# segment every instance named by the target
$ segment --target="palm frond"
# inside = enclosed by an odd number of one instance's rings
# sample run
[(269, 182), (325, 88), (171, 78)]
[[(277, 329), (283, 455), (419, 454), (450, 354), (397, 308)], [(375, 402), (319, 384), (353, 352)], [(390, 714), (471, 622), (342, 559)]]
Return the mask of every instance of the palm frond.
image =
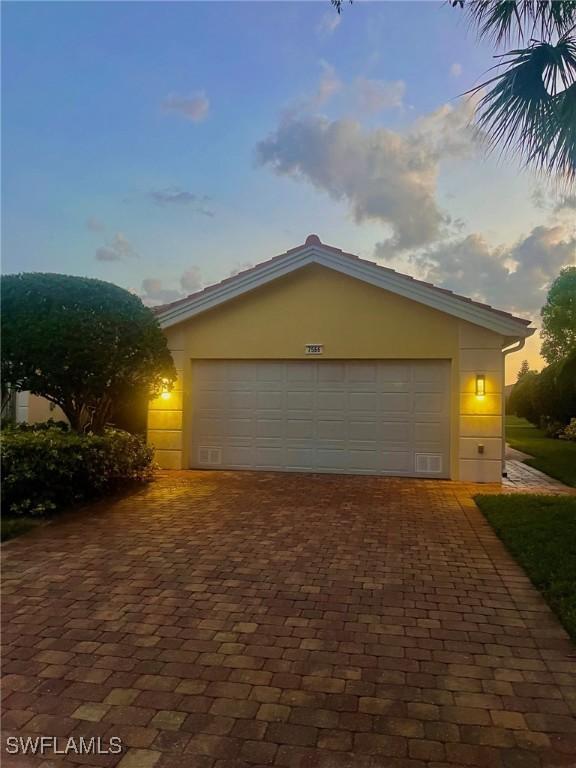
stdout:
[[(346, 0), (331, 0), (331, 4), (336, 10), (338, 14), (339, 15), (340, 15), (342, 11), (342, 7), (345, 1)], [(349, 0), (349, 3), (352, 4), (353, 0)]]
[(470, 93), (488, 91), (481, 97), (477, 109), (477, 122), (480, 129), (487, 137), (490, 146), (520, 157), (526, 164), (541, 170), (556, 171), (570, 181), (576, 180), (576, 46), (573, 39), (563, 37), (556, 46), (545, 43), (532, 43), (529, 47), (512, 51), (501, 57), (506, 70), (473, 89)]
[(473, 24), (478, 27), (479, 37), (487, 37), (499, 44), (512, 40), (523, 41), (537, 35), (543, 40), (555, 35), (561, 37), (573, 29), (576, 22), (576, 2), (572, 0), (453, 0), (452, 5), (464, 8)]

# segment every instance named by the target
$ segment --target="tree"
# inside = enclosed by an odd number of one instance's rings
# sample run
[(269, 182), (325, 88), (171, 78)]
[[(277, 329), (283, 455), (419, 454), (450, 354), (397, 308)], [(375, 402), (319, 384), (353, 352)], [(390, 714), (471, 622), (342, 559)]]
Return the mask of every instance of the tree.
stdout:
[(530, 371), (528, 360), (523, 360), (519, 371), (517, 375), (517, 381), (518, 381)]
[(537, 404), (537, 390), (539, 374), (535, 371), (528, 371), (524, 376), (517, 381), (513, 388), (507, 403), (508, 412), (526, 419), (534, 424), (539, 424), (540, 418), (540, 411)]
[(559, 425), (567, 425), (576, 415), (576, 349), (561, 360), (550, 364), (539, 373), (535, 371), (529, 371), (519, 379), (514, 386), (507, 403), (507, 412), (528, 419), (531, 423), (556, 433)]
[(564, 268), (552, 284), (549, 290), (546, 303), (541, 311), (543, 326), (541, 333), (542, 341), (541, 353), (548, 363), (556, 362), (566, 357), (571, 351), (576, 350), (576, 266)]
[(75, 431), (102, 432), (117, 402), (124, 401), (134, 392), (146, 388), (150, 397), (158, 396), (164, 386), (170, 386), (176, 377), (174, 365), (163, 334), (153, 314), (138, 297), (115, 285), (95, 279), (43, 273), (5, 275), (1, 280), (2, 312), (1, 325), (3, 346), (1, 367), (3, 380), (19, 391), (28, 390), (47, 399), (61, 407)]
[[(476, 112), (478, 126), (488, 141), (488, 145), (517, 156), (528, 166), (564, 177), (569, 182), (576, 180), (576, 38), (574, 34), (576, 22), (576, 0), (450, 0), (451, 5), (463, 9), (481, 37), (492, 39), (497, 49), (514, 41), (518, 47), (497, 55), (496, 74), (467, 93), (480, 96)], [(345, 0), (330, 0), (340, 15)]]

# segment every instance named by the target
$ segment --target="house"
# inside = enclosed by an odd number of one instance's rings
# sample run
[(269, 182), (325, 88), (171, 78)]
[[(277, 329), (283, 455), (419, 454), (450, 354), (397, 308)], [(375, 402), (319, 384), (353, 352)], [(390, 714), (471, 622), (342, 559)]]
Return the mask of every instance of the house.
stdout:
[(322, 243), (317, 235), (310, 235), (304, 244), (194, 294), (156, 309), (179, 373), (176, 385), (149, 405), (148, 436), (162, 468), (237, 469), (389, 475), (498, 483), (503, 471), (504, 360), (507, 353), (520, 349), (533, 331), (528, 321), (412, 278)]

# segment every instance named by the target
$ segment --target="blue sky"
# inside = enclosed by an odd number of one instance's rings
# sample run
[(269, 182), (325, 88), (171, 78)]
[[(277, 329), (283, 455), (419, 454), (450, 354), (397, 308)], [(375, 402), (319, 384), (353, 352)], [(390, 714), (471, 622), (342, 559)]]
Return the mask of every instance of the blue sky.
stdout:
[(324, 241), (516, 312), (534, 315), (545, 297), (545, 286), (563, 263), (574, 262), (575, 236), (572, 217), (539, 182), (510, 163), (489, 158), (469, 129), (470, 105), (457, 99), (492, 64), (492, 47), (478, 42), (458, 11), (441, 2), (354, 3), (338, 20), (327, 2), (56, 3), (4, 3), (3, 8), (3, 271), (55, 271), (99, 277), (139, 292), (150, 304), (185, 293), (302, 242), (308, 233), (317, 232)]

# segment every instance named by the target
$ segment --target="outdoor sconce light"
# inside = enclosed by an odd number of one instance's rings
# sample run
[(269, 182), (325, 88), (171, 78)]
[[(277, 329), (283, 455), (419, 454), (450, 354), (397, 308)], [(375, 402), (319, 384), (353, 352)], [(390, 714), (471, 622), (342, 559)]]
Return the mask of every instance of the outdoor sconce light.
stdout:
[(485, 375), (481, 374), (477, 374), (476, 377), (475, 393), (477, 398), (482, 398), (486, 395), (485, 380)]
[(161, 397), (164, 401), (169, 399), (171, 395), (170, 391), (168, 387), (168, 382), (167, 380), (163, 380), (163, 388), (161, 393)]

